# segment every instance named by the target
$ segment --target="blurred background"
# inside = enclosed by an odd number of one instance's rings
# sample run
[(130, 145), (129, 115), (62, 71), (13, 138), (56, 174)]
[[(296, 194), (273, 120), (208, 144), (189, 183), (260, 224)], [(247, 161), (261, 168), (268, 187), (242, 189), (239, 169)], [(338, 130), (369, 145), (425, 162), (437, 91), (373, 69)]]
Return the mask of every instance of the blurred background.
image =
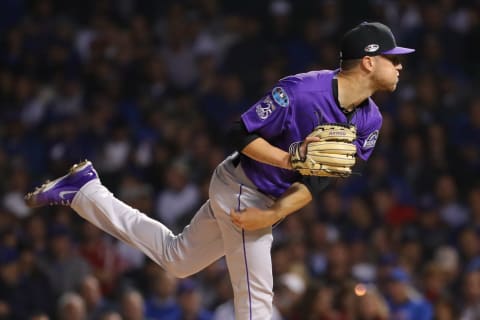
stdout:
[(1, 0), (0, 5), (0, 313), (0, 319), (74, 319), (103, 320), (164, 319), (233, 320), (232, 294), (224, 261), (218, 261), (200, 273), (185, 280), (174, 279), (149, 260), (141, 252), (115, 240), (80, 218), (70, 208), (53, 207), (32, 211), (22, 202), (25, 193), (46, 179), (62, 175), (74, 163), (87, 158), (93, 161), (103, 181), (119, 198), (179, 232), (206, 198), (211, 170), (233, 149), (225, 138), (229, 124), (283, 76), (315, 69), (335, 69), (338, 65), (338, 48), (342, 33), (363, 21), (380, 21), (392, 27), (399, 44), (418, 49), (406, 59), (397, 92), (374, 96), (385, 119), (377, 146), (364, 174), (339, 182), (316, 197), (312, 204), (275, 227), (273, 253), (276, 318), (285, 320), (316, 319), (443, 319), (480, 320), (480, 58), (480, 1), (454, 0), (419, 1), (403, 0), (254, 0), (231, 1), (209, 0), (94, 0), (72, 1), (50, 0)]

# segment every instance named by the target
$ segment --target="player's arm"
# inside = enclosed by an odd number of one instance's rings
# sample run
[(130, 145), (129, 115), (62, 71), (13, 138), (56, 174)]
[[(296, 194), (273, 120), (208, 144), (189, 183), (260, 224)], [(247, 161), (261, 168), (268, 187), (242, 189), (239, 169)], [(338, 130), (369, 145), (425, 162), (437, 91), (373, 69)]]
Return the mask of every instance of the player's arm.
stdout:
[(285, 192), (282, 196), (277, 199), (272, 206), (267, 209), (262, 210), (257, 208), (249, 207), (239, 212), (231, 210), (230, 216), (234, 224), (243, 229), (251, 231), (268, 227), (283, 219), (289, 215), (297, 211), (307, 205), (312, 199), (312, 195), (307, 187), (302, 183), (293, 183)]
[[(292, 170), (289, 153), (279, 148), (272, 145), (258, 134), (254, 132), (252, 133), (248, 132), (242, 120), (237, 120), (232, 126), (230, 132), (230, 138), (235, 148), (243, 154), (257, 161), (281, 168)], [(312, 137), (307, 137), (303, 143), (302, 148), (303, 152), (305, 152), (307, 144), (313, 141), (317, 141), (319, 139)]]
[(247, 156), (257, 161), (286, 169), (292, 169), (290, 162), (290, 157), (289, 153), (274, 146), (255, 132), (248, 132), (242, 120), (239, 120), (234, 122), (230, 129), (229, 135), (235, 149)]
[(287, 152), (270, 144), (269, 142), (259, 136), (258, 138), (252, 141), (239, 151), (243, 154), (257, 161), (285, 169), (292, 169), (290, 162), (290, 154)]

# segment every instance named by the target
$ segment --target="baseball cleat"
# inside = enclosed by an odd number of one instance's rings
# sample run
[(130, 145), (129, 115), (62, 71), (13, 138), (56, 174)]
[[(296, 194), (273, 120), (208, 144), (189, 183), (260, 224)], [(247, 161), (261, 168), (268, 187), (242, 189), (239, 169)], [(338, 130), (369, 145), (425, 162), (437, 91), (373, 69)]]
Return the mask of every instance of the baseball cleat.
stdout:
[(91, 162), (86, 160), (72, 166), (67, 174), (52, 181), (48, 181), (34, 191), (27, 194), (24, 199), (27, 205), (32, 208), (40, 207), (48, 205), (60, 205), (69, 206), (77, 192), (88, 182), (95, 179), (98, 179), (98, 175)]

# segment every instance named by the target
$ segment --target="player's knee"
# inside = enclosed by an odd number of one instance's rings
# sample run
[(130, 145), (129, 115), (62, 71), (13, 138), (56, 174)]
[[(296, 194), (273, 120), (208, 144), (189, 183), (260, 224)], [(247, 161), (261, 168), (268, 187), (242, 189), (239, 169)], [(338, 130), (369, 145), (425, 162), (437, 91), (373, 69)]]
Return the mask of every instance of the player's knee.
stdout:
[(173, 270), (172, 274), (177, 278), (181, 279), (186, 278), (192, 275), (192, 273), (188, 272), (184, 272), (177, 270)]
[(177, 278), (184, 279), (182, 278), (186, 278), (192, 275), (194, 272), (177, 264), (167, 264), (169, 265), (165, 266), (166, 270), (171, 274)]

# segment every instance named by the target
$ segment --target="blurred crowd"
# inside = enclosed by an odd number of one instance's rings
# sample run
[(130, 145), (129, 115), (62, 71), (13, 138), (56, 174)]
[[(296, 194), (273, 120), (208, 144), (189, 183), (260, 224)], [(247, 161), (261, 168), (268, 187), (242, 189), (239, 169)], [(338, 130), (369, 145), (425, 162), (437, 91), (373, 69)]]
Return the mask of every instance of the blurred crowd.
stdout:
[(103, 181), (119, 198), (179, 233), (207, 196), (209, 177), (214, 167), (233, 150), (225, 136), (230, 123), (283, 76), (310, 70), (338, 68), (338, 45), (343, 32), (364, 20), (384, 22), (392, 28), (399, 44), (418, 49), (404, 61), (399, 87), (395, 93), (374, 96), (383, 113), (384, 123), (377, 146), (362, 175), (338, 181), (316, 197), (313, 203), (274, 228), (273, 260), (277, 319), (292, 320), (480, 319), (480, 93), (480, 2), (463, 0), (414, 1), (410, 0), (253, 0), (231, 1), (209, 0), (95, 0), (73, 1), (49, 0), (0, 0), (0, 223), (0, 319), (163, 320), (233, 320), (232, 292), (223, 259), (188, 279), (174, 279), (137, 250), (110, 237), (82, 219), (66, 206), (32, 210), (24, 205), (23, 194), (46, 179), (62, 175), (74, 163), (87, 158), (93, 162)]

